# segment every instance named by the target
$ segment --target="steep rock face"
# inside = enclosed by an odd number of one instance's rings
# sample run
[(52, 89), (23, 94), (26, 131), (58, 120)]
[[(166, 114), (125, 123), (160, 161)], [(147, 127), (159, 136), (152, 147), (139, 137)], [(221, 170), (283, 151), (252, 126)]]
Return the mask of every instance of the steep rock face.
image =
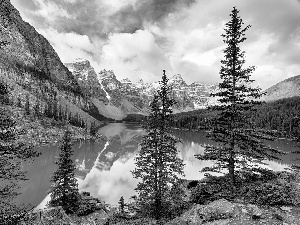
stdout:
[(279, 99), (297, 96), (300, 96), (300, 75), (299, 75), (292, 77), (285, 80), (271, 87), (266, 90), (266, 95), (262, 97), (262, 100), (267, 101), (274, 101)]
[(13, 102), (21, 99), (21, 105), (25, 105), (26, 97), (29, 96), (30, 110), (32, 111), (35, 105), (40, 104), (40, 113), (44, 113), (46, 106), (52, 106), (55, 101), (59, 108), (63, 110), (66, 114), (79, 117), (89, 124), (96, 121), (88, 112), (91, 108), (91, 104), (87, 103), (83, 97), (83, 93), (76, 79), (68, 69), (60, 60), (56, 52), (46, 39), (35, 30), (30, 24), (23, 21), (19, 13), (8, 0), (0, 0), (0, 40), (8, 43), (0, 47), (0, 79), (4, 81), (10, 88), (11, 97)]
[(34, 72), (36, 76), (42, 77), (58, 84), (60, 89), (69, 90), (76, 93), (79, 89), (78, 84), (72, 75), (60, 60), (57, 54), (47, 40), (41, 35), (28, 23), (23, 21), (19, 13), (8, 0), (1, 0), (0, 5), (0, 39), (9, 43), (7, 46), (2, 47), (0, 51), (2, 68), (4, 66), (13, 67), (17, 69)]
[[(109, 70), (103, 70), (98, 74), (98, 78), (101, 85), (106, 94), (106, 96), (109, 101), (108, 103), (103, 104), (103, 102), (98, 100), (99, 99), (94, 99), (93, 102), (96, 106), (101, 114), (109, 118), (119, 120), (125, 118), (127, 114), (136, 113), (140, 113), (140, 108), (135, 105), (135, 98), (136, 94), (134, 90), (130, 88), (126, 89), (126, 84), (129, 88), (131, 82), (127, 80), (123, 85), (116, 77), (113, 71)], [(133, 101), (129, 101), (130, 98)]]
[(210, 94), (215, 92), (216, 91), (218, 86), (216, 85), (200, 83), (196, 83), (196, 82), (189, 85), (188, 89), (189, 95), (194, 104), (194, 106), (196, 109), (200, 108), (204, 108), (210, 105), (216, 104), (215, 103), (216, 99), (212, 97), (210, 97)]
[(104, 101), (108, 101), (106, 94), (101, 85), (97, 77), (97, 75), (93, 67), (91, 66), (89, 61), (84, 59), (76, 59), (74, 62), (70, 63), (65, 63), (65, 65), (72, 73), (77, 80), (81, 88), (83, 93), (86, 98), (96, 98), (100, 99)]
[[(96, 78), (95, 72), (88, 61), (83, 59), (77, 59), (76, 62), (65, 64), (77, 79), (82, 89), (88, 91), (93, 90), (92, 85), (97, 84), (97, 88), (94, 88), (94, 94), (86, 94), (91, 97), (93, 103), (97, 108), (100, 114), (106, 117), (118, 120), (124, 118), (128, 114), (147, 114), (151, 100), (159, 87), (159, 82), (151, 83), (145, 83), (141, 79), (135, 84), (127, 78), (119, 81), (112, 70), (102, 70)], [(172, 88), (172, 96), (177, 102), (173, 109), (174, 113), (207, 107), (210, 104), (214, 104), (213, 98), (210, 97), (210, 93), (214, 91), (217, 86), (200, 83), (193, 83), (188, 86), (180, 74), (177, 74), (170, 78), (169, 83)]]
[(101, 84), (103, 88), (106, 93), (107, 97), (114, 106), (118, 107), (121, 105), (122, 99), (122, 95), (120, 91), (120, 88), (121, 84), (119, 80), (118, 81), (113, 71), (111, 70), (102, 70), (98, 75), (99, 81)]
[(141, 109), (145, 107), (145, 102), (139, 91), (139, 90), (136, 85), (131, 82), (128, 78), (121, 80), (121, 84), (120, 89), (121, 92), (125, 97), (127, 99), (131, 102), (137, 107)]
[[(193, 83), (188, 86), (180, 74), (177, 74), (170, 78), (169, 83), (172, 88), (172, 96), (177, 102), (174, 108), (173, 107), (174, 112), (178, 112), (187, 111), (195, 109), (204, 108), (211, 104), (215, 104), (215, 99), (209, 96), (213, 92), (217, 89), (217, 85), (200, 83)], [(143, 99), (147, 99), (148, 104), (151, 100), (153, 95), (159, 86), (157, 82), (152, 84), (144, 83), (141, 79), (136, 86), (139, 90), (139, 93), (143, 93)]]
[(186, 82), (185, 82), (180, 74), (177, 74), (173, 76), (169, 81), (170, 84), (174, 87), (183, 87), (187, 86)]

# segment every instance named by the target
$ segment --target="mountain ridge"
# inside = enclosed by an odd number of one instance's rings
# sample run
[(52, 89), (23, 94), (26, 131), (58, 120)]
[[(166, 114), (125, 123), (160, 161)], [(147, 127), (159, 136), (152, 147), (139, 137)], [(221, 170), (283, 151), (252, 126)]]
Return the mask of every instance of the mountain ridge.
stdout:
[[(112, 70), (106, 70), (104, 69), (97, 74), (98, 82), (103, 90), (106, 94), (106, 100), (101, 102), (99, 99), (94, 99), (93, 101), (101, 114), (113, 119), (122, 119), (129, 114), (147, 114), (149, 105), (159, 85), (159, 81), (152, 83), (145, 83), (141, 78), (138, 82), (134, 83), (128, 78), (119, 80)], [(209, 102), (214, 102), (210, 96), (211, 91), (216, 90), (217, 86), (212, 84), (199, 83), (193, 83), (189, 85), (186, 83), (180, 74), (176, 74), (168, 79), (172, 89), (172, 96), (177, 102), (173, 109), (175, 113), (177, 112), (188, 111), (199, 108), (203, 108), (207, 106)], [(79, 78), (78, 82), (84, 79), (81, 77), (86, 77), (83, 70), (93, 69), (87, 60), (81, 59), (82, 60), (77, 60), (64, 64), (73, 72), (75, 77)], [(86, 69), (73, 71), (75, 67), (77, 68), (84, 64), (81, 62), (84, 62)]]
[(296, 76), (291, 77), (284, 80), (272, 86), (265, 91), (266, 93), (267, 94), (262, 97), (262, 100), (267, 101), (275, 101), (280, 99), (293, 97), (296, 96), (300, 96), (300, 75), (296, 75)]
[(78, 81), (69, 70), (61, 61), (58, 55), (47, 39), (37, 32), (33, 26), (23, 20), (18, 11), (9, 0), (2, 0), (0, 3), (0, 41), (6, 43), (0, 47), (0, 78), (3, 83), (9, 87), (11, 102), (17, 104), (21, 107), (25, 107), (27, 100), (29, 105), (29, 111), (33, 116), (33, 112), (37, 107), (39, 116), (46, 116), (47, 113), (56, 119), (61, 118), (63, 114), (65, 119), (76, 118), (78, 124), (84, 124), (89, 127), (93, 123), (101, 124), (96, 118), (103, 118), (99, 113), (95, 112), (93, 103), (86, 98), (85, 90), (80, 85)]

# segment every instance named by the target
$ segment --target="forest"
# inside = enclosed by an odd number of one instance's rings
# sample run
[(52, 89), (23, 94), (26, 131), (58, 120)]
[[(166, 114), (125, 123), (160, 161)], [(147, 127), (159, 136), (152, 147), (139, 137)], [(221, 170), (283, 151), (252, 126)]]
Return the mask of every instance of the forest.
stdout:
[[(276, 132), (279, 137), (290, 138), (294, 138), (300, 135), (300, 130), (299, 126), (300, 122), (300, 97), (296, 96), (271, 102), (265, 102), (260, 105), (255, 106), (254, 111), (248, 113), (248, 117), (252, 119), (251, 120), (258, 128), (270, 130), (276, 130)], [(198, 110), (174, 114), (172, 123), (173, 127), (182, 129), (195, 130), (205, 130), (209, 127), (210, 121), (214, 116), (217, 112), (213, 110), (205, 109), (200, 109)]]

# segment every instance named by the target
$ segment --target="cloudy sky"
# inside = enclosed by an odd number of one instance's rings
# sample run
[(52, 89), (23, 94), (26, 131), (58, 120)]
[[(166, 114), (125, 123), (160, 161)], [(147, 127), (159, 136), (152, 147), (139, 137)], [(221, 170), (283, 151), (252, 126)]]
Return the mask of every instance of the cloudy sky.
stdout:
[(219, 82), (220, 61), (223, 57), (222, 50), (226, 47), (223, 43), (221, 35), (223, 33), (224, 24), (230, 19), (229, 15), (234, 5), (240, 10), (240, 14), (246, 25), (253, 25), (246, 33), (247, 40), (242, 44), (242, 50), (246, 50), (246, 66), (257, 66), (252, 78), (256, 80), (255, 84), (264, 89), (289, 77), (300, 74), (300, 0), (295, 0), (11, 0), (12, 4), (19, 10), (23, 19), (32, 25), (49, 40), (63, 62), (71, 62), (77, 58), (84, 58), (89, 60), (96, 71), (112, 69), (119, 80), (127, 77), (134, 82), (142, 78), (146, 82), (154, 82), (160, 79), (164, 68), (169, 76), (179, 73), (188, 84), (196, 81), (210, 83)]

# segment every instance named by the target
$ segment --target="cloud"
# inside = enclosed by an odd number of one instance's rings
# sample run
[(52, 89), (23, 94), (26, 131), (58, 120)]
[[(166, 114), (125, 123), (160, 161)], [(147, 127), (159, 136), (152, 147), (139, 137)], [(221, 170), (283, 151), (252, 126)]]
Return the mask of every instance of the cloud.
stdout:
[(299, 67), (300, 34), (299, 21), (300, 1), (292, 0), (283, 1), (279, 0), (254, 0), (250, 1), (230, 0), (219, 1), (215, 0), (117, 0), (89, 0), (88, 4), (82, 0), (44, 0), (37, 2), (37, 0), (28, 0), (26, 4), (21, 0), (11, 0), (21, 12), (22, 17), (24, 17), (51, 41), (63, 61), (70, 61), (74, 56), (91, 60), (93, 65), (98, 69), (113, 69), (119, 79), (127, 77), (134, 81), (140, 78), (153, 82), (158, 80), (164, 68), (169, 75), (181, 73), (184, 79), (189, 83), (196, 81), (204, 81), (214, 83), (219, 81), (220, 60), (224, 57), (222, 51), (225, 47), (221, 35), (226, 22), (230, 19), (229, 13), (235, 5), (240, 11), (240, 15), (246, 25), (251, 24), (252, 26), (246, 33), (247, 40), (241, 45), (242, 50), (246, 51), (246, 66), (257, 66), (257, 70), (253, 74), (253, 78), (257, 79), (257, 83), (264, 89), (290, 76), (299, 74), (300, 66)]
[(88, 36), (70, 32), (71, 33), (59, 33), (57, 30), (50, 28), (51, 29), (41, 30), (40, 33), (49, 40), (50, 43), (58, 54), (62, 62), (71, 62), (78, 58), (83, 58), (88, 59), (95, 68), (98, 68), (98, 62), (94, 60), (100, 57), (101, 43), (95, 40), (92, 42)]
[(99, 197), (106, 202), (114, 205), (116, 204), (122, 195), (126, 201), (132, 196), (135, 195), (134, 188), (136, 187), (138, 180), (133, 178), (131, 172), (135, 167), (134, 162), (134, 158), (130, 158), (127, 162), (124, 163), (119, 160), (115, 161), (109, 171), (99, 171), (98, 169), (94, 168), (88, 173), (84, 180), (79, 180), (79, 191), (87, 191), (91, 193), (94, 197)]
[(32, 13), (36, 15), (51, 21), (55, 21), (58, 17), (66, 19), (75, 19), (69, 14), (68, 14), (67, 10), (60, 7), (56, 3), (52, 2), (48, 2), (43, 0), (33, 0), (34, 4), (38, 7), (38, 10), (33, 11)]
[[(181, 10), (182, 7), (188, 6), (193, 3), (194, 0), (105, 0), (101, 1), (95, 0), (90, 0), (88, 2), (81, 0), (40, 0), (27, 0), (31, 6), (29, 10), (22, 10), (22, 15), (31, 21), (33, 25), (42, 28), (49, 28), (49, 26), (63, 33), (74, 32), (80, 34), (86, 34), (91, 38), (93, 35), (106, 37), (111, 33), (133, 33), (138, 30), (143, 28), (143, 23), (148, 21), (157, 22), (169, 14)], [(13, 0), (13, 4), (21, 7), (21, 9), (27, 8), (21, 0)], [(42, 17), (44, 23), (40, 22)]]
[(155, 42), (155, 39), (152, 33), (146, 30), (139, 30), (132, 34), (127, 33), (123, 33), (113, 34), (109, 36), (108, 44), (104, 45), (102, 50), (101, 63), (101, 67), (113, 69), (120, 79), (126, 78), (127, 77), (133, 81), (137, 81), (140, 79), (147, 81), (153, 81), (153, 79), (159, 80), (162, 74), (163, 69), (171, 71), (171, 66), (168, 59), (164, 53)]

